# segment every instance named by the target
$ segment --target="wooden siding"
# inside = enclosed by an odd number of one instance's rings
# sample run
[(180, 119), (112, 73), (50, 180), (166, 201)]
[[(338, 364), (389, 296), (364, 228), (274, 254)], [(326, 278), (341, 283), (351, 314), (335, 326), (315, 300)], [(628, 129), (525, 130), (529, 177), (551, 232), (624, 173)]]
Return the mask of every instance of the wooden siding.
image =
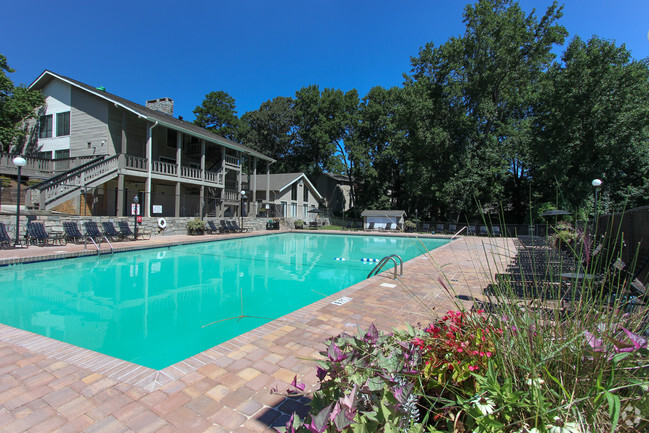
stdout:
[(146, 121), (134, 115), (129, 113), (127, 117), (126, 133), (128, 145), (127, 154), (135, 156), (142, 157), (146, 157)]
[(122, 153), (122, 110), (110, 105), (108, 113), (108, 125), (110, 136), (107, 153), (111, 156), (117, 154)]
[[(71, 119), (70, 156), (77, 156), (100, 155), (107, 153), (109, 137), (108, 130), (108, 106), (107, 102), (87, 92), (72, 87), (71, 98)], [(102, 141), (106, 142), (102, 147)]]

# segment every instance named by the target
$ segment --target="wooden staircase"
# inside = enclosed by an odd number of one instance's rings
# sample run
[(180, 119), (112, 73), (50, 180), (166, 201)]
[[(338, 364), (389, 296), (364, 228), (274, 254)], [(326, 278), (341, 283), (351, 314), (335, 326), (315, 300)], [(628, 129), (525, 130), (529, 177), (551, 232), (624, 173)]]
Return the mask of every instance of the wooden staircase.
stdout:
[(81, 194), (86, 190), (97, 186), (117, 177), (119, 166), (118, 161), (119, 155), (108, 158), (101, 157), (56, 176), (29, 188), (25, 200), (25, 205), (34, 209), (47, 210), (51, 209)]

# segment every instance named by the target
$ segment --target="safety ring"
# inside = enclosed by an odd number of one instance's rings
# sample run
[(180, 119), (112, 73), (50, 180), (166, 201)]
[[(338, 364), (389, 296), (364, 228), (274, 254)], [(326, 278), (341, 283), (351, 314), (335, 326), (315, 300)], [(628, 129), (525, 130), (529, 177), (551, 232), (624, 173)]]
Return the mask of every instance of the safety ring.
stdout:
[(158, 227), (163, 230), (166, 229), (167, 225), (167, 223), (165, 219), (163, 218), (159, 218), (158, 221)]

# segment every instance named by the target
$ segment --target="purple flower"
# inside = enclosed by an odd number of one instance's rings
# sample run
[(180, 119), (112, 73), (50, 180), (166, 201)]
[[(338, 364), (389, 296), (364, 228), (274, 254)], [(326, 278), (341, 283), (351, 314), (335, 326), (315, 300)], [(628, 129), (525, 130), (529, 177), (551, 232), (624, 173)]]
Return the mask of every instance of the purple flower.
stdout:
[(332, 361), (335, 362), (339, 362), (347, 358), (347, 355), (342, 352), (335, 344), (336, 343), (332, 343), (329, 347), (327, 353), (328, 358)]

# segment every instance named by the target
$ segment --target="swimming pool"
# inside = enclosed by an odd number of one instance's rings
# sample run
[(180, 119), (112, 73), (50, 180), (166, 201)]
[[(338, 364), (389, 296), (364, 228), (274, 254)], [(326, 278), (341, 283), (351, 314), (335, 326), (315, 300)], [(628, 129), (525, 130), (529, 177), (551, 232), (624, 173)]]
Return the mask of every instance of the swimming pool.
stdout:
[(449, 242), (444, 239), (421, 239), (383, 236), (333, 235), (310, 233), (284, 233), (270, 235), (120, 253), (111, 256), (87, 257), (26, 264), (0, 268), (0, 323), (39, 334), (151, 368), (160, 369), (185, 359), (363, 280), (375, 264), (361, 259), (379, 259), (390, 254), (398, 254), (406, 261)]

